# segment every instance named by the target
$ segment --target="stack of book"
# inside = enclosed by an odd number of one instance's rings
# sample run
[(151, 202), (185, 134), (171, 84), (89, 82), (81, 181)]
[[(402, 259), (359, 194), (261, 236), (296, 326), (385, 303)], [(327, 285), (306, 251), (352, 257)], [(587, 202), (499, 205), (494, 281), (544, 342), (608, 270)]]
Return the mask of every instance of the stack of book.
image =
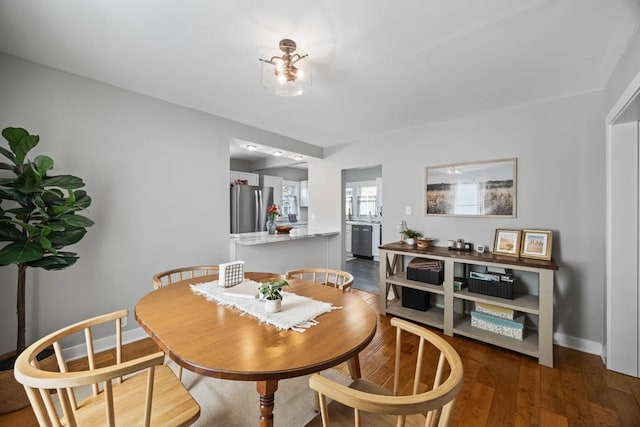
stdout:
[(515, 310), (480, 302), (475, 302), (475, 309), (471, 313), (471, 326), (488, 331), (519, 340), (523, 340), (524, 318), (524, 314), (519, 313)]

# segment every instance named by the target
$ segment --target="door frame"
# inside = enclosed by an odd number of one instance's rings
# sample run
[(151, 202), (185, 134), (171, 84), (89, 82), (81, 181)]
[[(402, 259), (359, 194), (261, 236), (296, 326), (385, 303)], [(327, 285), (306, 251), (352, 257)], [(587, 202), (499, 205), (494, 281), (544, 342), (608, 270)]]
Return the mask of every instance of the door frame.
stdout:
[[(612, 281), (612, 250), (614, 243), (612, 240), (612, 201), (611, 197), (612, 189), (612, 172), (613, 168), (612, 159), (612, 140), (613, 128), (618, 120), (626, 110), (634, 105), (634, 102), (640, 102), (640, 73), (638, 73), (619, 98), (605, 117), (606, 138), (605, 145), (605, 193), (606, 201), (605, 224), (605, 334), (604, 352), (602, 357), (606, 364), (611, 351), (609, 344), (609, 338), (612, 334), (613, 328), (617, 326), (612, 324), (612, 316), (615, 308), (611, 306), (612, 300), (611, 296), (614, 291)], [(640, 347), (637, 356), (639, 361), (638, 372), (636, 376), (640, 375)], [(640, 259), (636, 267), (640, 274)], [(638, 297), (637, 306), (640, 307), (640, 291)], [(636, 319), (640, 323), (640, 309)], [(640, 342), (640, 336), (635, 338)], [(639, 323), (638, 327), (640, 331), (640, 324)]]

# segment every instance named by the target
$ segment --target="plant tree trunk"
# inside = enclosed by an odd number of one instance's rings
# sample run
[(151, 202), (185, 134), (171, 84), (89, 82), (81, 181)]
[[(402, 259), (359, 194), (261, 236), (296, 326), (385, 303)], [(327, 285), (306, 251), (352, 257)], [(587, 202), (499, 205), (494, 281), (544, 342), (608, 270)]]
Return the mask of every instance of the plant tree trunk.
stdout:
[(25, 311), (25, 298), (26, 276), (27, 265), (21, 262), (18, 266), (17, 293), (17, 319), (18, 323), (17, 330), (17, 354), (19, 354), (26, 348), (25, 344), (26, 324), (25, 319), (26, 315)]

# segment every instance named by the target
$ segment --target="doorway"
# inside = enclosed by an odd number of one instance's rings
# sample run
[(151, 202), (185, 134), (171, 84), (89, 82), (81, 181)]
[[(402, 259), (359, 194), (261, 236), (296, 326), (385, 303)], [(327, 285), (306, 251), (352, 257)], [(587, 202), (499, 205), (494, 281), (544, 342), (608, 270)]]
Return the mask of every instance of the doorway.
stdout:
[(354, 283), (353, 287), (377, 295), (379, 291), (379, 246), (381, 242), (381, 235), (383, 223), (382, 214), (383, 207), (382, 190), (382, 165), (342, 170), (342, 214), (344, 235), (342, 261), (343, 269), (351, 273), (354, 277)]
[(606, 364), (608, 369), (636, 377), (640, 377), (640, 269), (639, 256), (640, 234), (640, 157), (640, 75), (639, 73), (607, 116), (606, 165), (606, 189), (607, 195), (606, 234)]

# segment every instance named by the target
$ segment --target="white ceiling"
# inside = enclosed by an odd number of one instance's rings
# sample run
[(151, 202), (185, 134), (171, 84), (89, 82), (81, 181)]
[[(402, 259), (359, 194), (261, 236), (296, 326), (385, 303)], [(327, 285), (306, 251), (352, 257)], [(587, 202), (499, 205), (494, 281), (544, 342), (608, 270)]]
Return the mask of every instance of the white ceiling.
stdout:
[[(0, 0), (0, 51), (38, 63), (324, 147), (435, 121), (442, 121), (482, 111), (602, 89), (640, 22), (640, 3), (636, 0), (401, 0), (232, 0)], [(313, 88), (302, 97), (284, 98), (270, 94), (259, 84), (260, 56), (286, 37), (294, 39), (300, 49), (308, 53), (313, 64)]]

